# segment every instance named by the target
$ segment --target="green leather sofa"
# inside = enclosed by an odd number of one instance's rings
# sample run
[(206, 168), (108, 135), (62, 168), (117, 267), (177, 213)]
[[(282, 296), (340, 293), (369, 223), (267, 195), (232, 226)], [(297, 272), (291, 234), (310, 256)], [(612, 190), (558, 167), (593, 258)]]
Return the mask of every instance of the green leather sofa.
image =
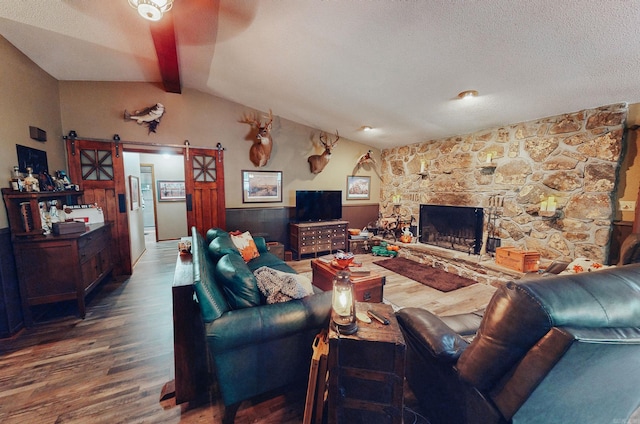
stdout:
[(260, 256), (246, 263), (233, 244), (227, 232), (216, 228), (210, 229), (204, 238), (194, 227), (192, 233), (192, 253), (194, 268), (194, 288), (204, 323), (206, 343), (214, 369), (215, 379), (225, 407), (224, 423), (232, 423), (241, 402), (297, 381), (303, 381), (308, 376), (312, 353), (312, 343), (316, 334), (328, 326), (331, 306), (331, 292), (318, 292), (304, 298), (276, 304), (266, 304), (258, 289), (253, 271), (264, 266), (292, 273), (296, 272), (276, 256), (268, 252), (264, 238), (254, 237)]

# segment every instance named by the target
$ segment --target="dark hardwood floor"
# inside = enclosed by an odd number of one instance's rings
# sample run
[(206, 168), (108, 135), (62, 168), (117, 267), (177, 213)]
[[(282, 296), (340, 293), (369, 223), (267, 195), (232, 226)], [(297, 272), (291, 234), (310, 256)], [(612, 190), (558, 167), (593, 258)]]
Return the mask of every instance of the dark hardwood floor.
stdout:
[[(6, 423), (218, 423), (222, 414), (221, 402), (214, 395), (199, 406), (175, 405), (173, 398), (160, 400), (163, 387), (174, 377), (171, 288), (177, 248), (177, 241), (156, 243), (150, 238), (145, 253), (135, 266), (133, 274), (129, 279), (106, 281), (89, 297), (86, 319), (79, 319), (73, 302), (57, 304), (55, 308), (39, 309), (38, 324), (22, 331), (12, 338), (0, 340), (0, 422)], [(303, 420), (305, 387), (291, 389), (271, 398), (243, 404), (237, 414), (236, 423), (299, 423)], [(453, 300), (438, 303), (438, 311), (457, 310), (458, 302), (469, 309), (477, 308), (484, 298), (471, 305), (467, 299), (449, 298)], [(310, 272), (309, 260), (293, 263), (300, 272)], [(426, 422), (407, 413), (405, 422)], [(411, 408), (419, 409), (409, 393), (406, 404)], [(393, 294), (394, 279), (388, 278), (387, 289)], [(421, 296), (414, 286), (411, 297)], [(428, 290), (424, 300), (426, 304), (431, 295)], [(407, 284), (403, 279), (397, 279), (397, 284)]]

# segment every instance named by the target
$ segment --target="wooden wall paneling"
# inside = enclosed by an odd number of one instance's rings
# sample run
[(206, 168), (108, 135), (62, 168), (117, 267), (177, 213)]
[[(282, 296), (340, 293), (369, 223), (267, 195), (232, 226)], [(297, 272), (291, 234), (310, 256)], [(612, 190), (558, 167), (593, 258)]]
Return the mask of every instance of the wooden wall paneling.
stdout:
[(23, 327), (23, 317), (22, 313), (19, 286), (11, 241), (11, 235), (8, 228), (0, 229), (0, 338), (8, 337), (16, 333), (19, 329)]
[(264, 237), (268, 241), (277, 241), (283, 243), (286, 247), (288, 243), (288, 226), (292, 208), (284, 207), (271, 207), (267, 208), (234, 208), (226, 210), (226, 216), (227, 230), (231, 231), (238, 230), (251, 232), (252, 235)]

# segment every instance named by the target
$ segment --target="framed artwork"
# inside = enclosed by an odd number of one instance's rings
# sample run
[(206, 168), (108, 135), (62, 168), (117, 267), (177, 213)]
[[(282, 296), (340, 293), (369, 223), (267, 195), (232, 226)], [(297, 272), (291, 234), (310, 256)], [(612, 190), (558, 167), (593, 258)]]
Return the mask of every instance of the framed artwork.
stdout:
[(371, 177), (367, 176), (347, 176), (347, 187), (346, 198), (347, 200), (370, 199), (370, 185)]
[(242, 170), (243, 203), (254, 203), (277, 202), (282, 202), (282, 171), (250, 171)]
[(129, 177), (130, 201), (130, 209), (133, 211), (139, 209), (140, 205), (139, 177), (131, 175)]
[(158, 201), (184, 201), (186, 198), (185, 181), (181, 181), (157, 180), (158, 196)]

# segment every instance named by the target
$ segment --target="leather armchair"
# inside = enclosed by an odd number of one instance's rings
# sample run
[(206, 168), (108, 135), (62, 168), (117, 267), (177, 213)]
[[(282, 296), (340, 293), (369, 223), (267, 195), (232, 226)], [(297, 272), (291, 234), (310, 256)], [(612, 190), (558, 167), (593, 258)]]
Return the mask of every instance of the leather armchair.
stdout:
[(407, 344), (407, 379), (431, 424), (446, 423), (597, 423), (626, 422), (640, 405), (640, 265), (635, 264), (595, 272), (547, 277), (508, 283), (498, 289), (486, 308), (475, 337), (469, 342), (455, 330), (473, 333), (472, 327), (478, 322), (478, 317), (460, 316), (440, 318), (421, 308), (405, 308), (396, 313)]

